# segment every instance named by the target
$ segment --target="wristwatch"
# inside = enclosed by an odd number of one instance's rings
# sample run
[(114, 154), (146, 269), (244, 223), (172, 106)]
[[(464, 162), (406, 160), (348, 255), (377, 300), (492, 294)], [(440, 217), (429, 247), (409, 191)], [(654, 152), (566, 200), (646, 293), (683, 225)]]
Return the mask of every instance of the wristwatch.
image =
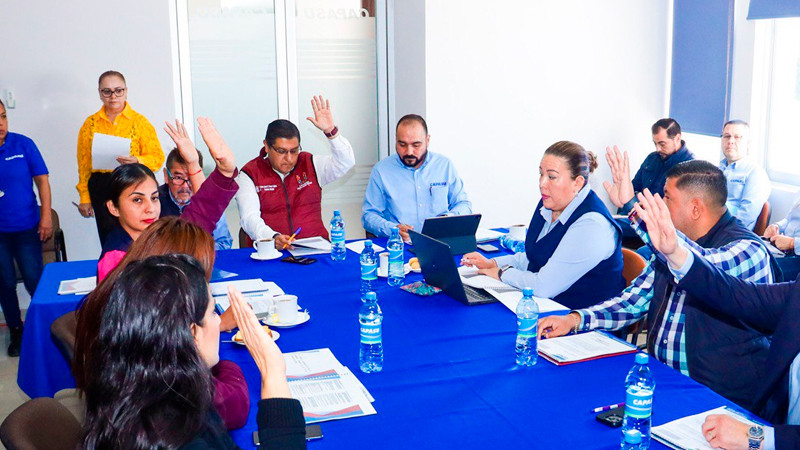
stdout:
[(323, 132), (327, 138), (332, 139), (338, 132), (338, 127), (336, 126), (334, 126), (330, 133)]
[(501, 267), (498, 272), (498, 279), (502, 280), (502, 276), (504, 273), (506, 271), (512, 267), (511, 265), (506, 265), (502, 267)]
[(764, 439), (764, 431), (762, 427), (756, 425), (752, 425), (748, 430), (748, 450), (759, 450)]

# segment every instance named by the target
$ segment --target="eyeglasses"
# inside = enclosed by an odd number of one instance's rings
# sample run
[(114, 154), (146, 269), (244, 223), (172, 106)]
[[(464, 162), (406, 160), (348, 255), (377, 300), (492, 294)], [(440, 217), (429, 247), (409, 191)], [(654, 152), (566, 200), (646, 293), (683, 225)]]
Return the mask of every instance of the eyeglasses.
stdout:
[(126, 88), (117, 88), (113, 89), (105, 88), (104, 89), (100, 89), (100, 92), (103, 97), (108, 98), (112, 96), (112, 94), (116, 97), (121, 97), (124, 93), (126, 90)]
[(303, 147), (299, 146), (297, 148), (291, 149), (289, 150), (281, 148), (275, 147), (270, 147), (271, 149), (280, 155), (287, 155), (285, 154), (290, 153), (294, 156), (298, 155), (301, 150), (302, 152), (302, 148)]
[(173, 184), (177, 186), (181, 186), (185, 183), (187, 183), (191, 185), (191, 181), (188, 179), (177, 176), (172, 176), (171, 172), (167, 169), (168, 178)]
[(739, 142), (745, 136), (740, 135), (722, 134), (721, 138), (726, 141), (735, 140), (733, 141)]

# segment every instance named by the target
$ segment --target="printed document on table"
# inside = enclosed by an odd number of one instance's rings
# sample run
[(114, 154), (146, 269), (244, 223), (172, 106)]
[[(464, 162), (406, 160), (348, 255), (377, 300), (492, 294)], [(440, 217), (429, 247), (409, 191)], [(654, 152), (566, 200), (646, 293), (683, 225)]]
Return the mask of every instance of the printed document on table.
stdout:
[(113, 170), (120, 165), (116, 157), (130, 155), (131, 139), (99, 133), (94, 133), (92, 145), (92, 166), (93, 170)]
[(331, 243), (323, 238), (318, 236), (308, 238), (298, 239), (292, 242), (293, 248), (288, 251), (295, 257), (319, 254), (326, 254), (331, 252)]
[(633, 345), (602, 332), (593, 331), (591, 332), (539, 340), (538, 347), (538, 352), (544, 357), (557, 365), (568, 364), (606, 357), (629, 353), (634, 353), (639, 350)]
[(351, 371), (345, 367), (335, 358), (330, 350), (326, 348), (308, 351), (284, 354), (287, 370), (287, 379), (292, 397), (301, 402), (306, 423), (310, 423), (376, 414), (375, 408), (371, 405), (372, 397)]
[[(364, 249), (364, 239), (359, 241), (355, 241), (346, 243), (346, 248), (358, 254), (362, 253)], [(378, 245), (373, 242), (373, 249), (376, 253), (380, 252), (384, 250), (384, 248)]]
[[(711, 450), (713, 449), (703, 435), (702, 430), (702, 426), (707, 416), (714, 414), (723, 414), (731, 416), (738, 420), (751, 425), (756, 425), (753, 421), (742, 414), (730, 408), (724, 406), (698, 414), (681, 418), (656, 427), (652, 427), (652, 432), (653, 438), (666, 445), (674, 449), (706, 449)], [(759, 425), (765, 425), (761, 423), (756, 423)]]
[(58, 293), (59, 295), (80, 294), (86, 294), (92, 291), (96, 287), (97, 281), (97, 276), (92, 276), (94, 277), (79, 278), (71, 280), (62, 280), (59, 286)]
[(492, 288), (504, 291), (510, 288), (515, 289), (500, 281), (485, 275), (479, 274), (477, 267), (463, 266), (459, 266), (458, 271), (463, 284), (479, 289), (485, 289)]
[[(491, 295), (499, 300), (504, 305), (513, 312), (516, 313), (517, 306), (523, 295), (521, 291), (510, 287), (506, 289), (486, 288), (485, 290)], [(545, 313), (557, 311), (568, 311), (569, 309), (559, 303), (547, 298), (533, 297), (538, 306), (540, 313)]]
[(229, 281), (216, 282), (210, 283), (211, 292), (213, 297), (222, 296), (227, 296), (228, 286), (234, 286), (236, 289), (245, 294), (252, 292), (266, 292), (273, 296), (285, 294), (284, 292), (278, 285), (273, 282), (265, 282), (260, 278), (258, 279), (252, 279)]

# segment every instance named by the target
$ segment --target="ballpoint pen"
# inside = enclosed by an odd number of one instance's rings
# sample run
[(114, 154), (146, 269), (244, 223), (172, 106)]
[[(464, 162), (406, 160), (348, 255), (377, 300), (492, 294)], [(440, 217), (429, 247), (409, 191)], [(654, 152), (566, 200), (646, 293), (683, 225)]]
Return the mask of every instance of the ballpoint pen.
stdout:
[(298, 228), (290, 237), (287, 243), (285, 244), (284, 245), (282, 249), (286, 249), (288, 245), (292, 244), (291, 243), (295, 238), (297, 234), (301, 231), (302, 227), (298, 227)]
[(623, 406), (625, 406), (624, 402), (620, 403), (614, 404), (611, 405), (598, 407), (591, 410), (590, 412), (593, 413), (597, 413), (606, 411)]

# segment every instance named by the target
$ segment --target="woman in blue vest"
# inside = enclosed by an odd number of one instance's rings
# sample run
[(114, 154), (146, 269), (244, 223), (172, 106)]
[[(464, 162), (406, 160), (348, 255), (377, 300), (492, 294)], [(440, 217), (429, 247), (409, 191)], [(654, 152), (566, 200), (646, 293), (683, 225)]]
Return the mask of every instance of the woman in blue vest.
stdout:
[(586, 307), (619, 294), (626, 286), (622, 276), (623, 262), (621, 250), (621, 231), (604, 204), (591, 189), (588, 180), (589, 174), (598, 166), (595, 155), (574, 142), (558, 141), (546, 150), (539, 167), (539, 184), (541, 198), (528, 228), (525, 245), (525, 252), (489, 259), (476, 252), (465, 255), (461, 264), (478, 267), (481, 273), (497, 279), (517, 288), (532, 287), (535, 296), (552, 299), (571, 309)]

